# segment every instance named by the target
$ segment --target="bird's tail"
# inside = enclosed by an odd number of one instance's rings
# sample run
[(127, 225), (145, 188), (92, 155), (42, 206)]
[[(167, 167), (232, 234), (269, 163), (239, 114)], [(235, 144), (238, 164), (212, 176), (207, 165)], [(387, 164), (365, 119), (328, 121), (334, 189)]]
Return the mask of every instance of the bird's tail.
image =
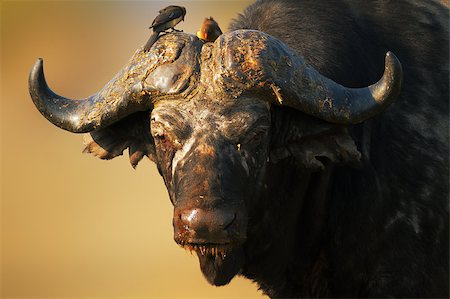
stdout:
[(151, 36), (149, 38), (147, 42), (144, 47), (144, 51), (148, 51), (156, 41), (158, 39), (159, 33), (160, 32), (153, 32)]

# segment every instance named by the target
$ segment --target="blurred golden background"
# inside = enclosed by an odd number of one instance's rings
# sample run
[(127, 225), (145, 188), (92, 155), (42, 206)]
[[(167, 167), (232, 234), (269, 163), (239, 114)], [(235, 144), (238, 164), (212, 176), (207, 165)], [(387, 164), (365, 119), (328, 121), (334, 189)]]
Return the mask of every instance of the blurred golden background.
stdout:
[(82, 153), (82, 137), (56, 128), (41, 116), (30, 100), (27, 85), (28, 73), (37, 58), (42, 56), (48, 83), (55, 92), (68, 97), (83, 98), (99, 90), (127, 61), (138, 47), (145, 43), (150, 33), (148, 29), (158, 10), (170, 4), (178, 4), (187, 7), (186, 21), (176, 28), (195, 34), (204, 17), (213, 16), (225, 31), (232, 18), (253, 1), (102, 2), (78, 2), (54, 1), (42, 2), (20, 1), (2, 1), (1, 6), (1, 177), (2, 223), (1, 242), (2, 252), (1, 267), (1, 298), (264, 298), (254, 283), (240, 277), (236, 278), (227, 287), (211, 287), (202, 276), (197, 259), (177, 246), (173, 240), (172, 221), (172, 209), (164, 184), (152, 162), (146, 159), (134, 171), (129, 164), (127, 155), (106, 162)]

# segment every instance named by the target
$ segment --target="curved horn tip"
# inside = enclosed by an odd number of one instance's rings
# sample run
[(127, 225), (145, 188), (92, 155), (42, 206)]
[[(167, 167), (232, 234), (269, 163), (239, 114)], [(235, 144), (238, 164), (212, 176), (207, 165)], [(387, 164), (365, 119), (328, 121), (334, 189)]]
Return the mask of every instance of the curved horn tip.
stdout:
[(393, 98), (392, 101), (396, 99), (400, 93), (403, 81), (403, 70), (401, 62), (399, 60), (393, 52), (389, 51), (386, 53), (385, 62), (386, 68), (389, 68), (389, 78), (392, 83), (391, 90), (392, 88), (391, 97)]
[(400, 76), (400, 79), (403, 75), (402, 66), (399, 60), (393, 52), (389, 51), (388, 51), (385, 56), (385, 68), (391, 72), (393, 76)]
[(43, 59), (38, 57), (31, 70), (29, 76), (29, 92), (32, 100), (38, 111), (54, 125), (65, 130), (76, 133), (82, 132), (86, 129), (81, 126), (78, 115), (64, 115), (65, 107), (71, 101), (55, 94), (48, 86), (45, 77), (43, 67)]
[(43, 60), (42, 58), (38, 58), (34, 64), (32, 68), (31, 73), (30, 75), (37, 72), (42, 69), (43, 69)]
[(39, 110), (40, 104), (39, 106), (40, 100), (38, 94), (38, 90), (40, 86), (39, 86), (44, 77), (43, 72), (43, 60), (42, 58), (38, 58), (32, 67), (30, 72), (29, 75), (29, 91), (32, 99), (35, 104)]
[(370, 86), (369, 88), (375, 101), (382, 107), (386, 107), (392, 103), (396, 99), (400, 93), (403, 80), (403, 71), (402, 66), (400, 62), (396, 56), (390, 51), (388, 51), (385, 56), (385, 66), (383, 75), (381, 79), (376, 83)]
[[(29, 85), (30, 93), (32, 96), (33, 102), (37, 99), (33, 97), (32, 88), (37, 88), (40, 83), (46, 85), (45, 80), (45, 78), (43, 70), (43, 60), (42, 58), (38, 58), (34, 64), (30, 72), (29, 77)], [(45, 81), (43, 82), (38, 82), (40, 81)]]
[(34, 64), (29, 74), (29, 92), (33, 102), (40, 112), (44, 114), (45, 108), (45, 102), (42, 98), (43, 95), (48, 96), (49, 93), (51, 93), (46, 82), (43, 67), (43, 58), (38, 58)]

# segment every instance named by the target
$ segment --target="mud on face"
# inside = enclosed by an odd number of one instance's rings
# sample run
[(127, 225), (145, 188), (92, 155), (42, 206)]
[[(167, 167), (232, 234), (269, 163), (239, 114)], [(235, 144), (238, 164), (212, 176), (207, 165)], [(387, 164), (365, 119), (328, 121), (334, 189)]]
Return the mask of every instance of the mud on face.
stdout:
[(157, 165), (168, 189), (171, 200), (174, 206), (174, 239), (181, 246), (198, 255), (202, 272), (210, 283), (216, 285), (226, 284), (239, 272), (244, 261), (241, 245), (245, 242), (247, 233), (248, 204), (243, 200), (257, 195), (255, 193), (264, 174), (269, 143), (270, 115), (269, 105), (259, 100), (250, 98), (241, 98), (225, 101), (220, 101), (205, 99), (179, 102), (171, 101), (162, 101), (157, 104), (151, 114), (151, 131), (155, 144)]

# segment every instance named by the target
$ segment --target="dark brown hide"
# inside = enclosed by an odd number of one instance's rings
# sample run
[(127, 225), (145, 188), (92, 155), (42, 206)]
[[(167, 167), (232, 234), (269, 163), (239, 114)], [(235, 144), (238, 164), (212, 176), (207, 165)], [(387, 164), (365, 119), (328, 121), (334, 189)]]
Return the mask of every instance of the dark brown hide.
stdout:
[[(259, 31), (240, 30), (223, 34), (213, 43), (203, 44), (197, 37), (183, 33), (165, 34), (146, 52), (139, 49), (124, 68), (98, 94), (85, 100), (73, 101), (54, 94), (47, 86), (42, 71), (42, 62), (38, 61), (30, 75), (30, 92), (36, 105), (43, 115), (59, 127), (75, 132), (92, 131), (86, 141), (86, 151), (108, 160), (118, 155), (128, 146), (133, 167), (145, 154), (155, 161), (167, 187), (174, 209), (173, 225), (175, 242), (198, 254), (202, 271), (209, 282), (215, 285), (224, 285), (244, 269), (245, 261), (258, 257), (248, 255), (248, 248), (257, 247), (262, 240), (248, 240), (248, 234), (255, 234), (255, 229), (287, 231), (296, 225), (298, 215), (289, 211), (302, 211), (304, 219), (315, 218), (317, 231), (324, 225), (324, 215), (319, 211), (325, 204), (324, 184), (328, 182), (332, 162), (336, 164), (358, 163), (360, 155), (344, 124), (360, 122), (377, 114), (387, 107), (397, 96), (402, 80), (401, 65), (392, 53), (387, 55), (385, 72), (380, 81), (371, 86), (354, 89), (346, 88), (322, 76), (285, 44), (273, 37)], [(273, 227), (257, 227), (261, 217), (268, 217), (269, 211), (259, 212), (253, 209), (259, 200), (285, 212), (272, 221)], [(278, 123), (273, 124), (275, 106), (285, 106), (303, 117), (279, 128)], [(293, 236), (263, 246), (261, 253), (270, 249), (283, 255), (291, 255)], [(311, 245), (303, 250), (309, 250), (318, 244), (317, 238), (303, 231), (300, 238)], [(279, 194), (285, 195), (294, 192), (300, 200), (285, 205)], [(314, 198), (314, 204), (304, 204), (303, 197)], [(319, 170), (324, 171), (319, 175), (313, 173)], [(284, 182), (277, 177), (287, 177)]]
[(205, 276), (211, 284), (220, 285), (228, 283), (241, 268), (243, 260), (241, 245), (246, 239), (247, 215), (246, 198), (256, 196), (261, 191), (260, 182), (263, 175), (268, 154), (270, 120), (269, 105), (257, 98), (217, 99), (204, 97), (199, 99), (195, 98), (183, 101), (161, 101), (156, 104), (151, 117), (151, 128), (156, 148), (156, 162), (164, 179), (174, 206), (174, 229), (176, 242), (189, 249), (197, 252)]

